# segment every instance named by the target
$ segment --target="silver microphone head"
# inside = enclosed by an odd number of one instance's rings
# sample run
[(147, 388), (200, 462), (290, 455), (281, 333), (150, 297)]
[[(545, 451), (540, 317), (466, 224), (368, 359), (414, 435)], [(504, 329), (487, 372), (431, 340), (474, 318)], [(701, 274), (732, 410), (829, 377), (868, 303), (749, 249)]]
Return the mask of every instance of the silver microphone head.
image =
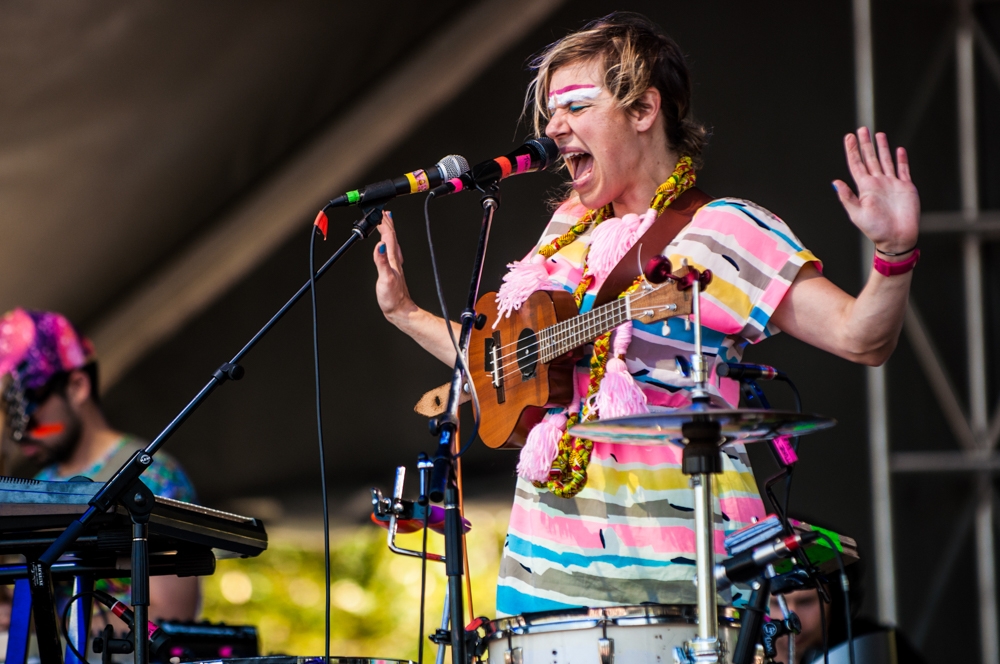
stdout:
[(466, 159), (460, 155), (448, 155), (440, 160), (436, 165), (439, 169), (443, 180), (449, 180), (457, 177), (469, 171), (470, 167)]

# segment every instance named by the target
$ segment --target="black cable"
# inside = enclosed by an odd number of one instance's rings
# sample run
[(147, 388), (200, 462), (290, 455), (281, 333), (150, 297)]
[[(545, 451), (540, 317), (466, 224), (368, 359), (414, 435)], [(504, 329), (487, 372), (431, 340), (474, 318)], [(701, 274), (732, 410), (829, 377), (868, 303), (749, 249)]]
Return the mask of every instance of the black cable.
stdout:
[[(76, 600), (88, 595), (93, 595), (95, 591), (86, 591), (76, 594), (71, 597), (63, 609), (61, 619), (62, 630), (67, 643), (67, 646), (80, 661), (85, 663), (88, 661), (86, 656), (80, 653), (70, 637), (68, 625), (68, 615), (73, 604)], [(86, 650), (86, 644), (84, 644), (84, 650)]]
[(831, 537), (825, 533), (817, 530), (818, 535), (827, 542), (835, 554), (837, 559), (841, 577), (841, 587), (843, 594), (845, 608), (846, 628), (850, 660), (850, 664), (855, 664), (855, 657), (851, 619), (852, 619), (850, 607), (849, 592), (849, 583), (843, 558), (839, 549), (833, 541)]
[[(796, 412), (802, 413), (802, 402), (800, 394), (794, 383), (787, 376), (782, 379), (788, 385), (792, 392), (794, 397)], [(793, 474), (790, 468), (785, 482), (784, 511), (787, 515), (788, 509)], [(797, 436), (790, 439), (790, 443), (794, 451), (797, 453), (799, 442), (799, 437)]]
[(450, 320), (438, 269), (432, 236), (429, 214), (429, 204), (433, 197), (432, 193), (425, 198), (424, 205), (424, 219), (432, 270), (438, 300), (450, 339), (455, 350), (457, 359), (465, 376), (465, 380), (470, 388), (470, 393), (473, 406), (473, 421), (472, 432), (465, 444), (454, 458), (459, 458), (466, 452), (477, 437), (480, 425), (481, 416), (479, 399), (465, 355), (461, 350)]
[(424, 637), (425, 629), (426, 588), (427, 554), (428, 528), (430, 510), (430, 506), (428, 503), (425, 507), (425, 512), (423, 521), (421, 579), (420, 602), (419, 630), (418, 653), (418, 664), (423, 664)]
[[(817, 597), (819, 602), (821, 631), (822, 639), (822, 644), (824, 656), (824, 664), (829, 664), (829, 648), (824, 603), (825, 605), (825, 600), (820, 590), (819, 585), (817, 585)], [(818, 579), (816, 584), (819, 584)]]
[(316, 290), (315, 257), (315, 239), (320, 230), (314, 227), (311, 234), (309, 254), (310, 292), (312, 311), (312, 322), (316, 410), (321, 479), (324, 549), (325, 581), (326, 590), (325, 597), (325, 663), (330, 664), (331, 602), (331, 574), (329, 528), (329, 512), (326, 473), (325, 451), (323, 433), (318, 330), (318, 312)]

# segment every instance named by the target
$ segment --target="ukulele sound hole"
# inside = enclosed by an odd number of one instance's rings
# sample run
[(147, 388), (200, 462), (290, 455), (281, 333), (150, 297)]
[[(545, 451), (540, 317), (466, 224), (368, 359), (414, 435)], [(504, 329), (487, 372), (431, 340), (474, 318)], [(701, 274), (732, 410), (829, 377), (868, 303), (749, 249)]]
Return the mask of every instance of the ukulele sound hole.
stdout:
[(524, 379), (528, 379), (535, 376), (538, 362), (538, 340), (534, 331), (530, 329), (524, 329), (518, 337), (516, 354), (518, 366)]

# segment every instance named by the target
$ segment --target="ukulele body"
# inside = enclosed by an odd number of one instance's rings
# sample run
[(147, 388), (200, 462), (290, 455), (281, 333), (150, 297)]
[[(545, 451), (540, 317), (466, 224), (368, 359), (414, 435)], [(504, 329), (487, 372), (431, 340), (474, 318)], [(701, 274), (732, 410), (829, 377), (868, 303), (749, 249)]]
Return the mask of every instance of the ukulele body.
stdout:
[[(560, 291), (536, 291), (509, 317), (501, 317), (499, 323), (493, 327), (498, 315), (495, 293), (487, 293), (477, 301), (476, 311), (487, 316), (482, 329), (472, 328), (469, 347), (469, 363), (481, 408), (480, 437), (488, 447), (515, 449), (522, 447), (531, 428), (542, 419), (548, 407), (569, 405), (573, 392), (572, 382), (574, 366), (582, 354), (582, 348), (564, 354), (546, 363), (541, 361), (537, 352), (539, 331), (576, 316), (579, 312), (571, 293)], [(500, 358), (499, 367), (494, 371), (494, 358)]]

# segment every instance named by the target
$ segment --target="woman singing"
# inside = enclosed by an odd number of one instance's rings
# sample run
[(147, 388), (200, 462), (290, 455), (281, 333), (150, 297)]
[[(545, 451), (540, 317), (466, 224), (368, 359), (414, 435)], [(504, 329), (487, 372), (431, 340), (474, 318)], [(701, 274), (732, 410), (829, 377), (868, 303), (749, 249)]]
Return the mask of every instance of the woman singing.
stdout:
[[(710, 200), (693, 187), (706, 132), (691, 116), (691, 80), (684, 58), (675, 41), (642, 15), (619, 13), (598, 20), (552, 44), (532, 64), (536, 74), (528, 96), (536, 127), (557, 143), (573, 187), (528, 255), (512, 264), (497, 300), (502, 312), (518, 308), (532, 291), (564, 289), (574, 294), (581, 312), (587, 311), (611, 270), (637, 240), (674, 202), (698, 209), (666, 246), (643, 249), (647, 256), (660, 250), (677, 267), (685, 260), (694, 268), (711, 270), (715, 278), (702, 297), (703, 334), (713, 396), (738, 406), (738, 384), (717, 376), (713, 368), (724, 362), (739, 362), (745, 347), (781, 331), (844, 358), (870, 366), (886, 362), (898, 340), (917, 252), (919, 201), (903, 148), (891, 151), (886, 137), (863, 128), (845, 137), (846, 157), (857, 191), (838, 179), (833, 185), (852, 222), (874, 243), (878, 253), (863, 292), (853, 298), (821, 275), (821, 264), (779, 217), (749, 201), (729, 198)], [(518, 482), (500, 572), (497, 607), (501, 616), (580, 606), (695, 603), (694, 524), (689, 485), (680, 468), (681, 450), (673, 446), (626, 446), (578, 440), (564, 433), (574, 422), (688, 406), (692, 383), (685, 364), (693, 349), (693, 332), (680, 317), (653, 324), (627, 323), (596, 341), (576, 370), (573, 402), (566, 408), (553, 408), (531, 432), (518, 465)], [(408, 294), (392, 220), (387, 214), (380, 228), (382, 241), (375, 251), (378, 302), (387, 319), (450, 367), (455, 359), (445, 322), (415, 304)], [(717, 554), (724, 535), (765, 514), (744, 450), (738, 445), (725, 448), (723, 472), (714, 483)]]

